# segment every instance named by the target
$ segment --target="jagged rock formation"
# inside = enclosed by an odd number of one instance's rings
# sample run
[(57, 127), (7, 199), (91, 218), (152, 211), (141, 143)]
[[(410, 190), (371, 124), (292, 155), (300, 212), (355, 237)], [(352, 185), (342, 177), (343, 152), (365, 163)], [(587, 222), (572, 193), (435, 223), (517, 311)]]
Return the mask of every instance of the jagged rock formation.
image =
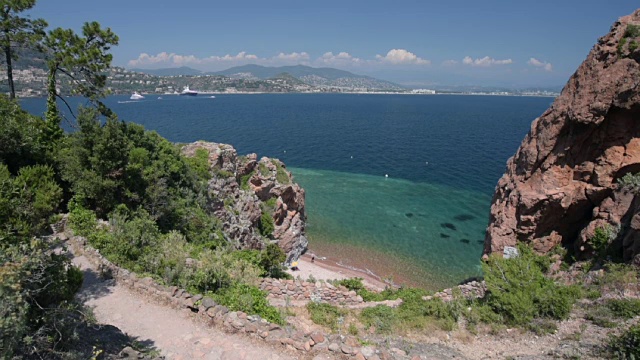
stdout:
[(638, 46), (640, 39), (640, 9), (614, 23), (609, 34), (601, 38), (567, 84), (552, 106), (533, 122), (531, 129), (514, 156), (508, 160), (506, 172), (499, 181), (492, 202), (490, 220), (486, 235), (484, 253), (502, 252), (505, 246), (513, 246), (519, 241), (529, 243), (542, 254), (561, 242), (579, 255), (588, 256), (593, 250), (588, 243), (597, 228), (607, 226), (619, 230), (615, 240), (622, 246), (625, 260), (632, 260), (640, 251), (640, 216), (638, 212), (640, 201), (634, 193), (620, 187), (617, 180), (626, 174), (640, 172), (640, 50)]
[[(262, 249), (266, 240), (275, 242), (287, 253), (287, 263), (297, 260), (307, 247), (308, 243), (305, 233), (305, 194), (303, 189), (293, 181), (292, 175), (287, 171), (284, 164), (278, 160), (264, 157), (258, 161), (256, 153), (238, 157), (236, 150), (230, 145), (199, 141), (183, 146), (182, 153), (186, 156), (194, 156), (198, 149), (205, 149), (209, 154), (210, 171), (212, 175), (208, 190), (212, 208), (216, 216), (222, 221), (224, 233), (237, 248)], [(259, 229), (262, 213), (267, 213), (273, 219), (274, 229), (270, 240), (261, 235)]]

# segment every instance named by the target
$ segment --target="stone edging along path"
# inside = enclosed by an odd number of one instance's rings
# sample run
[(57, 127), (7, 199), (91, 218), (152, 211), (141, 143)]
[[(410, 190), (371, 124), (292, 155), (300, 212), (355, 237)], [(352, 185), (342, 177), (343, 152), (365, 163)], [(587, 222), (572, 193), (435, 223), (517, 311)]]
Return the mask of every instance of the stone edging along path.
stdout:
[[(118, 283), (159, 303), (178, 309), (189, 310), (197, 318), (210, 326), (219, 328), (230, 333), (242, 333), (255, 338), (261, 339), (270, 344), (283, 346), (290, 350), (301, 352), (306, 357), (315, 354), (332, 354), (340, 357), (370, 360), (383, 359), (411, 359), (404, 351), (394, 348), (389, 350), (372, 346), (362, 346), (356, 337), (324, 333), (319, 331), (309, 332), (299, 331), (290, 326), (282, 326), (271, 323), (257, 315), (246, 314), (240, 311), (233, 311), (200, 294), (192, 294), (175, 286), (168, 287), (157, 283), (150, 277), (140, 278), (134, 273), (119, 267), (102, 256), (98, 250), (89, 245), (84, 237), (66, 234), (63, 222), (53, 226), (54, 235), (64, 240), (76, 256), (83, 255), (95, 266), (103, 277), (113, 279)], [(300, 301), (312, 301), (325, 302), (351, 308), (362, 308), (383, 305), (394, 307), (400, 305), (401, 301), (366, 302), (356, 293), (341, 286), (337, 287), (327, 282), (311, 282), (296, 280), (263, 279), (260, 288), (269, 293), (268, 298), (282, 300), (289, 298)], [(484, 288), (484, 284), (474, 283), (470, 286), (461, 285), (464, 296), (478, 296), (478, 291)], [(433, 295), (447, 301), (451, 290)]]
[(168, 287), (157, 283), (150, 277), (140, 278), (134, 273), (119, 267), (102, 256), (99, 251), (87, 244), (87, 240), (83, 237), (77, 236), (67, 236), (61, 232), (53, 235), (66, 241), (67, 245), (77, 257), (82, 255), (95, 266), (104, 278), (110, 278), (122, 285), (161, 304), (170, 306), (174, 308), (190, 310), (197, 319), (212, 327), (216, 327), (230, 333), (240, 333), (262, 340), (271, 345), (279, 345), (291, 350), (300, 352), (302, 357), (325, 354), (332, 354), (341, 358), (350, 358), (371, 360), (384, 359), (411, 359), (402, 351), (395, 351), (391, 352), (385, 349), (376, 349), (370, 345), (362, 347), (356, 337), (324, 333), (319, 331), (311, 332), (298, 331), (290, 326), (282, 326), (271, 323), (257, 315), (251, 315), (238, 311), (231, 311), (226, 307), (218, 304), (212, 299), (199, 294), (194, 295), (175, 286)]

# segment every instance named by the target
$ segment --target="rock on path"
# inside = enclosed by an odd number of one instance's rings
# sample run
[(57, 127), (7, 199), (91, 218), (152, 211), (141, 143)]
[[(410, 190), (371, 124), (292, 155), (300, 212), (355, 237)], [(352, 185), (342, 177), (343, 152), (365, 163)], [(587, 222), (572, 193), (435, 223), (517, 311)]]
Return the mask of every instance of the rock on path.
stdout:
[(296, 357), (244, 336), (228, 334), (216, 329), (206, 327), (191, 320), (187, 314), (178, 310), (152, 303), (143, 299), (128, 289), (113, 282), (100, 279), (89, 261), (83, 255), (73, 258), (73, 263), (82, 270), (86, 278), (77, 297), (86, 305), (92, 308), (98, 323), (114, 325), (143, 344), (158, 348), (167, 359), (185, 360), (190, 359), (225, 360), (251, 360), (255, 359), (276, 360), (298, 359)]

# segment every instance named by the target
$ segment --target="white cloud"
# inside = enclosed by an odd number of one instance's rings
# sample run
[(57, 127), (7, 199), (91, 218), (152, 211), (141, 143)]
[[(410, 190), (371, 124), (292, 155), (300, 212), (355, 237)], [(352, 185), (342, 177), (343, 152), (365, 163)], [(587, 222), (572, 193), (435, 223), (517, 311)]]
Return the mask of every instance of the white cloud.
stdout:
[(236, 63), (260, 61), (260, 59), (255, 55), (247, 53), (243, 51), (235, 55), (228, 54), (223, 56), (212, 56), (204, 58), (199, 58), (193, 55), (181, 55), (173, 53), (162, 52), (155, 55), (150, 55), (146, 53), (141, 53), (137, 59), (131, 60), (127, 63), (131, 67), (154, 65), (170, 66), (175, 65), (179, 66), (224, 63)]
[(314, 64), (321, 66), (348, 66), (365, 64), (367, 62), (365, 60), (355, 57), (350, 54), (346, 52), (339, 52), (337, 55), (332, 52), (325, 52), (322, 56), (315, 60)]
[(376, 59), (380, 61), (385, 63), (396, 64), (408, 64), (423, 65), (427, 65), (431, 64), (431, 61), (421, 58), (415, 55), (415, 54), (404, 49), (392, 49), (384, 56), (380, 55), (376, 55)]
[(442, 62), (442, 65), (445, 66), (453, 66), (459, 63), (457, 62), (459, 61), (453, 60), (446, 60)]
[(276, 56), (270, 59), (273, 60), (279, 60), (289, 62), (308, 62), (310, 58), (309, 54), (305, 52), (293, 52), (288, 54), (280, 52), (277, 56)]
[(535, 67), (544, 69), (545, 71), (549, 71), (549, 72), (553, 71), (553, 68), (551, 63), (539, 60), (535, 58), (531, 57), (527, 62), (528, 65)]
[(469, 56), (467, 56), (462, 60), (463, 64), (480, 67), (488, 67), (494, 65), (507, 65), (513, 63), (512, 59), (497, 60), (490, 57), (486, 56), (482, 58), (478, 58), (474, 59)]
[(309, 53), (303, 52), (280, 53), (271, 57), (262, 57), (242, 51), (235, 55), (228, 54), (223, 56), (211, 56), (202, 58), (192, 55), (182, 55), (174, 53), (163, 52), (153, 55), (142, 53), (137, 58), (128, 62), (128, 67), (149, 67), (154, 68), (184, 66), (193, 66), (200, 69), (205, 68), (209, 70), (247, 64), (254, 64), (275, 66), (300, 64), (320, 66), (352, 67), (359, 66), (366, 66), (370, 67), (381, 66), (410, 65), (429, 65), (431, 62), (403, 49), (392, 49), (385, 56), (379, 55), (369, 60), (356, 57), (347, 52), (327, 52), (313, 61)]
[(212, 56), (201, 58), (191, 55), (181, 55), (173, 53), (162, 52), (155, 55), (150, 55), (146, 53), (141, 53), (138, 58), (129, 61), (127, 66), (134, 67), (140, 67), (149, 66), (153, 67), (192, 66), (197, 66), (211, 68), (217, 65), (224, 66), (233, 66), (251, 63), (255, 64), (272, 65), (308, 64), (311, 56), (305, 52), (280, 53), (270, 58), (264, 58), (242, 51), (235, 55), (228, 54), (223, 56)]

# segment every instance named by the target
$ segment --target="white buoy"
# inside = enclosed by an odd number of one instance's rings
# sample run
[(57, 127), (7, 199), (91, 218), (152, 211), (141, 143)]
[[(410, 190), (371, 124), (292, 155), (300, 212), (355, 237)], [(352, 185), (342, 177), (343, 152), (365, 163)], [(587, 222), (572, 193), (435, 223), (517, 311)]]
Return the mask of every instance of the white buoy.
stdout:
[(286, 153), (286, 150), (284, 150), (284, 153)]
[(388, 178), (390, 176), (387, 174), (385, 174), (385, 178)]
[(425, 162), (426, 165), (430, 164), (427, 162), (429, 161)]
[(353, 159), (353, 156), (350, 156), (351, 159)]

